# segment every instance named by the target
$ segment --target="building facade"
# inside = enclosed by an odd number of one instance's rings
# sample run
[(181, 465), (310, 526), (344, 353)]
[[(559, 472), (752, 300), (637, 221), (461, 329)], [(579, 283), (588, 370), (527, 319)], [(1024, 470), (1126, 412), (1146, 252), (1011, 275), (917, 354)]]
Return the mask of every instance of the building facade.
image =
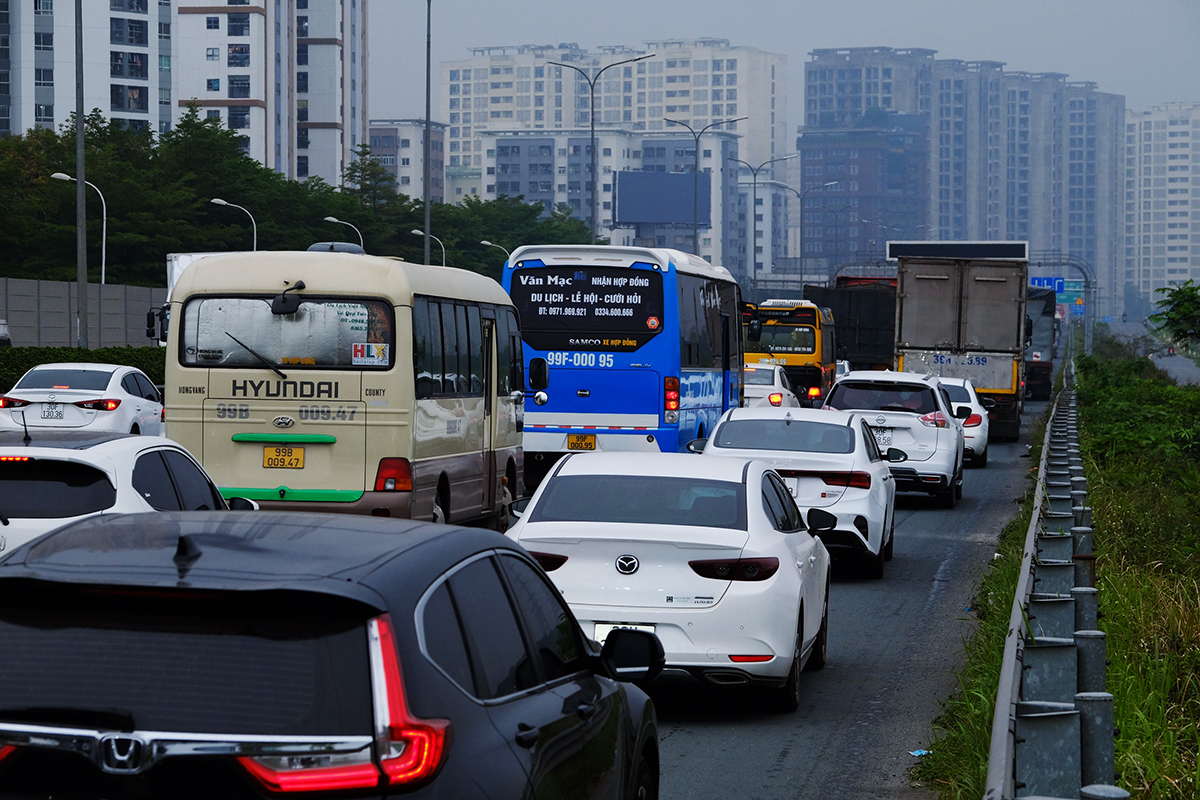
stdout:
[[(379, 158), (382, 165), (396, 180), (396, 191), (412, 198), (424, 199), (424, 157), (425, 119), (408, 119), (386, 120), (370, 120), (369, 129), (369, 144), (372, 156)], [(446, 126), (441, 123), (430, 122), (430, 197), (433, 202), (445, 202), (444, 134)]]

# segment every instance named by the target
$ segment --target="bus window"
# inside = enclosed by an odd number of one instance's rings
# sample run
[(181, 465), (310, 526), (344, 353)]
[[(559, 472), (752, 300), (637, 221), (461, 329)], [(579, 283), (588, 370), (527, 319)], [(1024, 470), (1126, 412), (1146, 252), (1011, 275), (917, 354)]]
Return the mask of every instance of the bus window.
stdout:
[(475, 395), (480, 395), (484, 393), (485, 380), (484, 376), (483, 337), (480, 310), (478, 306), (473, 305), (467, 307), (468, 336), (470, 343), (471, 364), (470, 369), (470, 394)]

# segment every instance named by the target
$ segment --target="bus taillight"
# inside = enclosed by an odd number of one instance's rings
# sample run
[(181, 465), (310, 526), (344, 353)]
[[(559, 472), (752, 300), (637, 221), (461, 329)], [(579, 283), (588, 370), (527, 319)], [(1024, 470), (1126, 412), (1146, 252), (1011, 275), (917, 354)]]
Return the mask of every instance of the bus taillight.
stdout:
[(374, 490), (378, 492), (403, 491), (412, 491), (412, 473), (409, 461), (404, 458), (393, 457), (381, 459), (378, 467)]
[(679, 411), (680, 406), (679, 381), (678, 377), (666, 377), (664, 381), (664, 400), (665, 422), (671, 424), (678, 423)]

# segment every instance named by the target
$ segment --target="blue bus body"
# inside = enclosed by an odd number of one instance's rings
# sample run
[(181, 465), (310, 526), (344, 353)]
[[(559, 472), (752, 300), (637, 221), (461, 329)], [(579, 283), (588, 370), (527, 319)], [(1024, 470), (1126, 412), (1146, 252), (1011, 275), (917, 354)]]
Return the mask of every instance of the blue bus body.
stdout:
[(560, 456), (573, 451), (683, 451), (688, 441), (710, 433), (723, 411), (741, 404), (742, 341), (740, 289), (727, 270), (677, 250), (616, 246), (550, 245), (518, 247), (505, 265), (502, 282), (519, 314), (525, 359), (544, 357), (549, 367), (548, 402), (542, 406), (526, 405), (523, 437), (526, 483), (532, 490)]

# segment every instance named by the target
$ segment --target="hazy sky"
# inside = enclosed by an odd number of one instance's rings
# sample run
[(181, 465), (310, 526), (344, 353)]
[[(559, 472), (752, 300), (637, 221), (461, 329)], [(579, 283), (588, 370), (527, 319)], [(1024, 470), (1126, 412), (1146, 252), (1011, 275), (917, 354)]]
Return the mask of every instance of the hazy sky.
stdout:
[[(590, 50), (602, 45), (640, 45), (648, 39), (714, 37), (788, 56), (790, 130), (800, 121), (804, 65), (812, 49), (877, 46), (935, 49), (939, 58), (1005, 62), (1005, 70), (1066, 73), (1072, 81), (1095, 81), (1101, 91), (1125, 95), (1127, 108), (1140, 111), (1167, 101), (1200, 101), (1200, 0), (793, 0), (432, 0), (433, 120), (439, 120), (437, 79), (440, 62), (470, 57), (470, 47), (573, 42)], [(426, 3), (419, 0), (368, 0), (369, 115), (374, 118), (424, 118)]]

